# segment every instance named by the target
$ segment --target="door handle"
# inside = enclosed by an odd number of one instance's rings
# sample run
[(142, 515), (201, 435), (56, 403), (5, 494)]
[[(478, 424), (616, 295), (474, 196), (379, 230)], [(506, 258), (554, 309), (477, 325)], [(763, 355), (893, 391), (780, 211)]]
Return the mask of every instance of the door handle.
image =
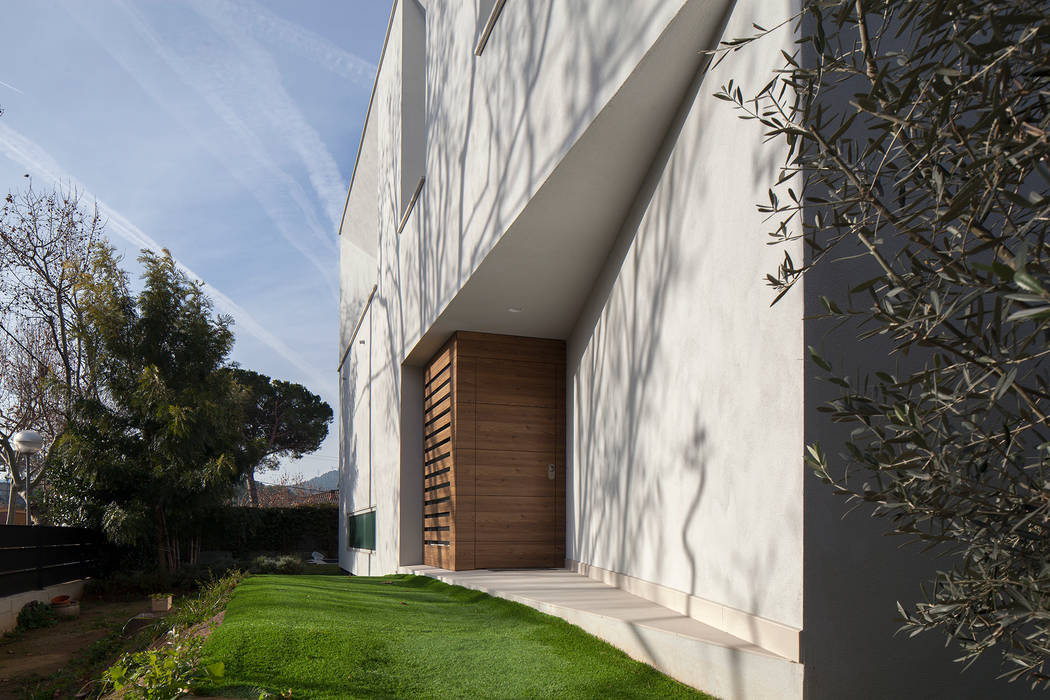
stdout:
[(554, 464), (547, 464), (547, 478), (550, 480), (555, 480), (556, 474), (556, 469)]

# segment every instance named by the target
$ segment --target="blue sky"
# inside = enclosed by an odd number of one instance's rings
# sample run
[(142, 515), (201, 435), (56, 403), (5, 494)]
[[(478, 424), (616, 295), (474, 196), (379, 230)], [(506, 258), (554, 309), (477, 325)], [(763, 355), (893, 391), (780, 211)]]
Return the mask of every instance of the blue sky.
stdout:
[[(125, 255), (125, 268), (137, 275), (136, 255), (141, 247), (165, 247), (197, 278), (205, 282), (218, 311), (234, 316), (236, 341), (232, 359), (258, 372), (304, 384), (337, 409), (338, 316), (338, 227), (390, 10), (391, 0), (138, 0), (50, 1), (24, 0), (4, 2), (5, 35), (0, 53), (0, 193), (25, 188), (27, 172), (35, 189), (75, 185), (89, 203), (96, 199), (108, 220), (107, 237)], [(312, 476), (337, 467), (336, 423), (320, 452), (284, 466), (282, 471)]]

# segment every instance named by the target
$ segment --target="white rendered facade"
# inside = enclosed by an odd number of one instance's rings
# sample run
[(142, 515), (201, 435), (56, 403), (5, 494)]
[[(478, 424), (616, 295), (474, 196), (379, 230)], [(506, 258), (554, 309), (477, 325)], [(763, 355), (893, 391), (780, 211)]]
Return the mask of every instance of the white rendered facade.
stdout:
[[(711, 95), (731, 78), (746, 89), (761, 87), (793, 41), (787, 30), (708, 71), (701, 50), (791, 15), (790, 1), (652, 0), (457, 2), (396, 0), (341, 229), (341, 516), (375, 511), (375, 550), (351, 549), (341, 533), (340, 565), (356, 575), (385, 574), (422, 561), (422, 364), (457, 330), (564, 339), (567, 343), (566, 450), (566, 565), (615, 583), (761, 646), (795, 669), (796, 686), (782, 688), (782, 698), (1001, 697), (1023, 689), (992, 682), (994, 665), (962, 674), (938, 639), (892, 639), (894, 601), (914, 599), (920, 574), (926, 564), (879, 538), (880, 527), (857, 514), (842, 522), (843, 505), (803, 468), (803, 444), (819, 436), (813, 388), (805, 358), (810, 290), (798, 287), (772, 308), (763, 276), (776, 268), (786, 249), (766, 244), (766, 225), (755, 208), (783, 160), (783, 148)], [(761, 672), (741, 651), (739, 673)], [(727, 696), (753, 697), (745, 682)], [(487, 25), (491, 30), (479, 56), (476, 51)]]

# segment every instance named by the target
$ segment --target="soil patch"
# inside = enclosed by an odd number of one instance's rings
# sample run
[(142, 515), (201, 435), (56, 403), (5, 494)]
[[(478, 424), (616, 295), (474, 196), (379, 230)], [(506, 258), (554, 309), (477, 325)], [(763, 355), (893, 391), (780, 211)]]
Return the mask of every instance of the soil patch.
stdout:
[(222, 623), (225, 615), (225, 609), (207, 620), (196, 624), (187, 629), (184, 634), (188, 637), (200, 637), (206, 640), (214, 630), (217, 627)]
[(82, 599), (80, 616), (76, 619), (62, 620), (53, 627), (27, 631), (0, 641), (0, 699), (21, 698), (25, 684), (47, 676), (61, 669), (76, 653), (120, 627), (134, 615), (149, 610), (149, 600), (114, 602)]
[[(178, 637), (188, 639), (194, 637), (200, 637), (203, 641), (208, 638), (215, 628), (219, 626), (224, 618), (225, 611), (221, 611), (209, 619), (196, 624), (184, 630)], [(149, 647), (152, 649), (160, 649), (169, 643), (169, 637), (163, 636), (154, 641)]]

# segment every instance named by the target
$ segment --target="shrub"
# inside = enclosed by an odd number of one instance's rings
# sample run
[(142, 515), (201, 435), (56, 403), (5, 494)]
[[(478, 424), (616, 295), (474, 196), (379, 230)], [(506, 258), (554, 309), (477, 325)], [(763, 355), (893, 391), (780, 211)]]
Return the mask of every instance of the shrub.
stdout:
[(136, 597), (168, 590), (171, 586), (170, 579), (163, 572), (155, 571), (116, 571), (106, 576), (89, 580), (85, 587), (85, 594), (93, 596), (123, 596)]
[(303, 561), (297, 557), (289, 555), (275, 557), (263, 556), (257, 557), (253, 560), (251, 568), (252, 573), (267, 574), (299, 574), (303, 572)]
[(307, 552), (315, 550), (333, 554), (338, 550), (338, 507), (335, 503), (287, 508), (263, 508), (231, 507), (220, 509), (213, 517), (213, 525), (203, 537), (201, 544), (203, 550), (232, 551), (237, 556), (244, 556), (252, 552)]
[(53, 626), (57, 623), (57, 618), (52, 607), (48, 604), (44, 602), (35, 600), (28, 603), (20, 610), (17, 620), (17, 629), (22, 630), (28, 630)]
[(231, 559), (217, 561), (207, 565), (185, 565), (170, 575), (171, 588), (183, 590), (195, 590), (204, 586), (215, 579), (221, 578), (240, 568), (237, 562)]
[(167, 630), (167, 641), (161, 646), (134, 653), (126, 653), (104, 673), (101, 679), (106, 691), (113, 691), (117, 697), (147, 700), (172, 700), (185, 694), (195, 682), (207, 678), (218, 678), (224, 674), (224, 664), (218, 663), (201, 668), (200, 657), (203, 639), (188, 632), (193, 627), (212, 618), (224, 609), (242, 575), (238, 570), (222, 577), (203, 583), (199, 594), (180, 601), (173, 612), (161, 622)]
[(231, 558), (206, 565), (186, 565), (169, 574), (156, 570), (132, 571), (118, 571), (104, 577), (88, 581), (85, 590), (86, 594), (96, 596), (129, 596), (134, 597), (174, 591), (189, 591), (196, 590), (206, 583), (218, 578), (222, 578), (238, 568), (238, 563)]
[(164, 618), (165, 623), (173, 630), (182, 630), (212, 618), (224, 609), (233, 591), (243, 576), (243, 572), (234, 570), (221, 577), (212, 579), (201, 583), (201, 591), (195, 596), (190, 596), (180, 600), (173, 610), (171, 614)]
[(158, 649), (149, 649), (132, 654), (124, 654), (120, 660), (106, 671), (103, 677), (104, 682), (122, 697), (146, 700), (173, 700), (187, 693), (194, 681), (208, 677), (221, 677), (224, 671), (222, 662), (201, 669), (199, 663), (203, 641), (199, 636), (183, 640), (173, 634), (171, 641)]

